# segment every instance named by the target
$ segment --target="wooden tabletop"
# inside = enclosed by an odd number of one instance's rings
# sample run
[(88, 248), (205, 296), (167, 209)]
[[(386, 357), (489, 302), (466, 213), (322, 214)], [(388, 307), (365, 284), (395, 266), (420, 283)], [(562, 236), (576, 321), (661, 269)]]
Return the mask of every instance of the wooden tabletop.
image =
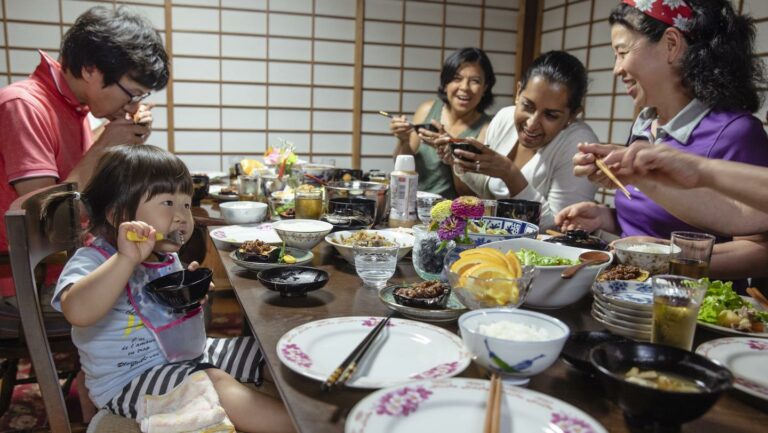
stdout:
[[(323, 318), (357, 315), (384, 316), (389, 309), (378, 299), (377, 291), (363, 287), (353, 268), (323, 241), (313, 251), (315, 255), (312, 265), (326, 270), (330, 275), (330, 281), (324, 288), (310, 293), (304, 298), (284, 298), (262, 286), (253, 272), (240, 268), (231, 261), (228, 248), (220, 248), (219, 253), (236, 295), (246, 315), (249, 324), (264, 351), (269, 369), (298, 431), (317, 433), (343, 433), (347, 414), (356, 403), (369, 394), (370, 390), (339, 389), (328, 393), (320, 393), (320, 382), (306, 378), (290, 370), (279, 361), (276, 350), (276, 344), (283, 334), (300, 325)], [(559, 360), (546, 371), (532, 378), (528, 388), (550, 395), (574, 405), (597, 419), (610, 433), (632, 432), (625, 423), (621, 410), (612, 402), (607, 399), (598, 382), (568, 365), (563, 360)], [(682, 432), (764, 432), (768, 423), (768, 413), (756, 408), (752, 404), (764, 405), (763, 401), (752, 401), (748, 404), (744, 395), (735, 390), (721, 397), (712, 409), (701, 418), (683, 425)], [(569, 308), (541, 311), (565, 322), (572, 331), (604, 329), (589, 314), (591, 300), (587, 297)], [(392, 283), (420, 281), (408, 259), (400, 262)], [(482, 371), (472, 363), (459, 377), (484, 378)], [(722, 336), (697, 331), (697, 340), (717, 338)], [(458, 325), (454, 322), (447, 325), (438, 325), (455, 332)]]

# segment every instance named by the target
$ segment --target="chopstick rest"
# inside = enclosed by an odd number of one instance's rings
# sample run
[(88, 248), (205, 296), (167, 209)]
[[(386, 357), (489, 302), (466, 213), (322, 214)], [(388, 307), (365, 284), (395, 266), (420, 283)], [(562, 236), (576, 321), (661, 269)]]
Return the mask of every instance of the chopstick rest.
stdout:
[(631, 196), (629, 192), (623, 184), (614, 174), (603, 161), (604, 160), (596, 158), (595, 163), (598, 168), (622, 191), (627, 198), (631, 200)]
[(392, 310), (387, 316), (372, 329), (369, 333), (353, 350), (344, 360), (331, 374), (321, 386), (321, 391), (328, 391), (335, 385), (345, 383), (354, 372), (361, 360), (376, 338), (385, 327), (394, 313)]
[(489, 391), (488, 401), (486, 407), (486, 413), (483, 432), (486, 433), (499, 433), (500, 427), (500, 420), (501, 414), (500, 405), (502, 393), (502, 382), (500, 376), (494, 373), (491, 379), (491, 385)]

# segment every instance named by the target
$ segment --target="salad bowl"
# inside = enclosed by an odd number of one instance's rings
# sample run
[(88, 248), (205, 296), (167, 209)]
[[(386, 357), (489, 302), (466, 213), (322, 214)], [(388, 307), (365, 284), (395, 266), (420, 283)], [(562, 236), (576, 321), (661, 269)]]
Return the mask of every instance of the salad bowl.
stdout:
[[(604, 252), (611, 257), (607, 262), (589, 266), (576, 273), (571, 279), (561, 279), (561, 273), (572, 263), (576, 263), (580, 254), (590, 250), (549, 243), (533, 239), (523, 238), (518, 238), (484, 244), (484, 247), (493, 248), (505, 253), (510, 250), (518, 252), (518, 257), (522, 256), (521, 265), (534, 265), (538, 271), (524, 305), (537, 308), (550, 309), (565, 307), (577, 301), (587, 294), (599, 272), (607, 266), (613, 259), (613, 255), (608, 252)], [(569, 263), (560, 265), (558, 259), (568, 259)]]

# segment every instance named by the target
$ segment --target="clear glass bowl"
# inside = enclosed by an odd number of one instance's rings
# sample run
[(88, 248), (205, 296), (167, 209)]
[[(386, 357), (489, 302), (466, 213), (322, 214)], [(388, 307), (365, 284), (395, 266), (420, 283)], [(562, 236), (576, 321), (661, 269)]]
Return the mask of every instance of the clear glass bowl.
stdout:
[(450, 267), (459, 257), (460, 250), (451, 250), (444, 259), (444, 273), (453, 292), (460, 301), (469, 309), (496, 308), (516, 308), (523, 304), (531, 288), (533, 280), (539, 271), (533, 266), (523, 266), (521, 277), (512, 279), (502, 278), (485, 278), (462, 276), (450, 271)]
[(441, 250), (440, 246), (443, 241), (440, 240), (436, 231), (428, 231), (426, 225), (416, 225), (413, 227), (414, 237), (414, 243), (412, 251), (412, 259), (415, 271), (423, 280), (441, 280), (445, 281), (442, 274), (444, 259), (449, 251), (455, 246), (454, 241), (449, 241)]

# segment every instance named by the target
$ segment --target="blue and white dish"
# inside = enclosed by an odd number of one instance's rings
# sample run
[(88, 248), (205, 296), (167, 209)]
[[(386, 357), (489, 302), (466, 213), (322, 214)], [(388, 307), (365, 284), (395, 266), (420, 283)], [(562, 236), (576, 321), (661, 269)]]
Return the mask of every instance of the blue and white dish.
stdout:
[(534, 239), (536, 239), (539, 232), (539, 226), (520, 220), (498, 217), (483, 217), (472, 221), (478, 225), (483, 226), (487, 229), (501, 229), (505, 230), (510, 234), (499, 235), (469, 232), (469, 237), (474, 242), (475, 246), (479, 246), (491, 242), (524, 237)]
[(651, 310), (653, 303), (653, 292), (651, 283), (647, 281), (643, 282), (624, 280), (614, 280), (612, 281), (596, 282), (593, 286), (593, 293), (604, 301), (638, 310)]

